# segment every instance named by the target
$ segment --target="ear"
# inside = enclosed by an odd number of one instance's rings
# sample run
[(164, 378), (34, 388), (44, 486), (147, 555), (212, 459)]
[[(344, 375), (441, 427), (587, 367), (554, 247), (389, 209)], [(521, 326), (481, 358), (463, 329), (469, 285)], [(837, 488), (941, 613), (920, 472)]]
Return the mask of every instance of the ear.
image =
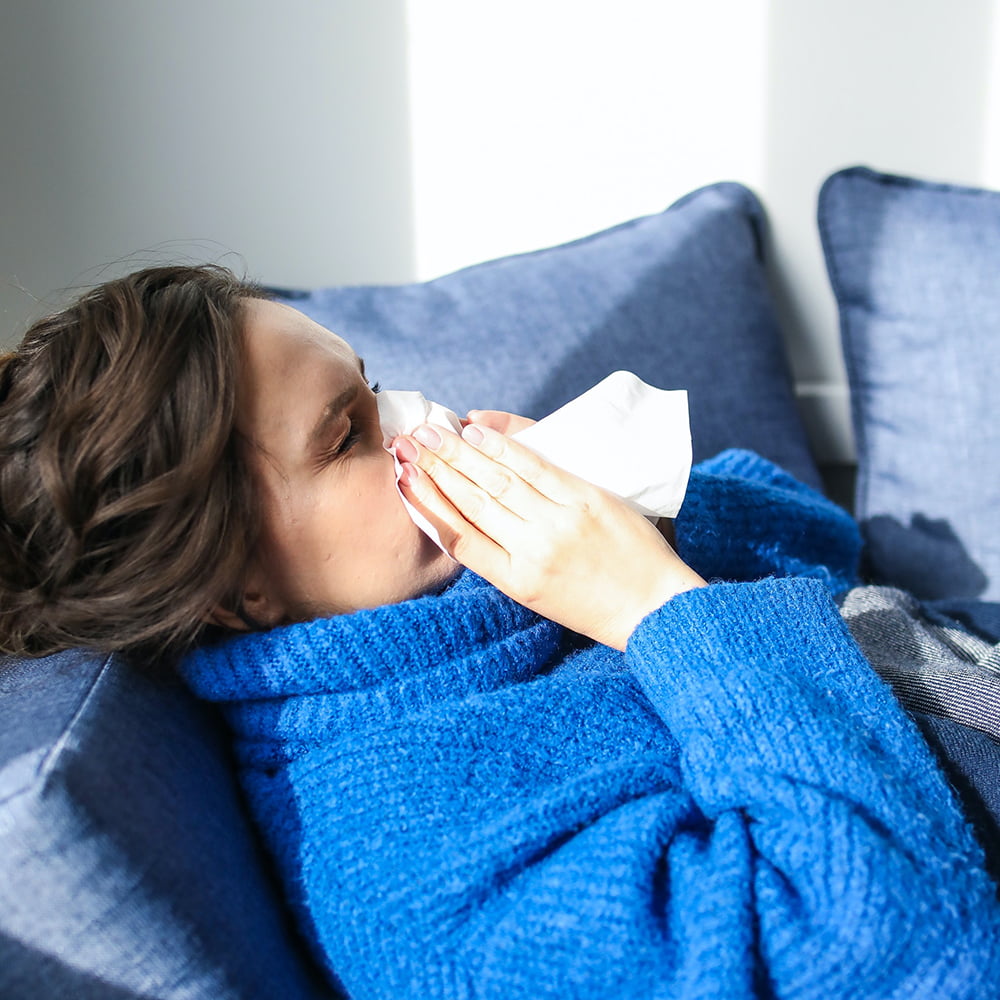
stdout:
[(239, 613), (228, 610), (221, 605), (215, 605), (204, 618), (205, 622), (236, 632), (249, 632), (255, 630), (249, 620), (242, 617)]
[(255, 567), (250, 572), (238, 606), (234, 610), (220, 605), (215, 605), (206, 617), (207, 621), (232, 631), (241, 632), (259, 631), (271, 628), (286, 620), (284, 608), (268, 595), (263, 585), (259, 570)]

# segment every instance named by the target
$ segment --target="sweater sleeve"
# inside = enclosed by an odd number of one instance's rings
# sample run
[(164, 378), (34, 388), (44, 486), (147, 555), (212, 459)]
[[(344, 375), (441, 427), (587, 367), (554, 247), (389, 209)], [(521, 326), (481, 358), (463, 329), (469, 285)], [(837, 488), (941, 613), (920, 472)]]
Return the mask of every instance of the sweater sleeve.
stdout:
[(823, 580), (834, 593), (846, 590), (856, 582), (861, 545), (860, 531), (848, 513), (815, 490), (799, 482), (772, 463), (749, 451), (729, 450), (695, 467), (690, 478), (686, 498), (675, 522), (678, 554), (708, 580), (747, 581), (767, 576), (809, 576)]
[[(682, 775), (706, 824), (693, 864), (670, 871), (676, 894), (670, 906), (679, 925), (704, 925), (703, 900), (724, 898), (734, 872), (711, 867), (714, 846), (719, 839), (745, 836), (752, 894), (746, 901), (754, 913), (764, 965), (790, 995), (853, 996), (859, 983), (879, 981), (884, 996), (960, 997), (986, 995), (1000, 971), (1000, 940), (995, 889), (984, 874), (981, 856), (925, 745), (849, 637), (822, 582), (809, 580), (769, 580), (754, 584), (718, 585), (679, 596), (643, 621), (628, 644), (627, 661), (649, 699), (679, 743)], [(972, 969), (975, 954), (990, 973)]]

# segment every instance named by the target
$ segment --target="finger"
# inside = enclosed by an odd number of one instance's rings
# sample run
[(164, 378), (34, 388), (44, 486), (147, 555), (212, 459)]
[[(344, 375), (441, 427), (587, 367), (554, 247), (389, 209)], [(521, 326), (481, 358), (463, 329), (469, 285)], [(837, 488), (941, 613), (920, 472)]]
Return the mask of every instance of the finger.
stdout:
[(544, 518), (553, 501), (539, 493), (513, 470), (473, 447), (452, 432), (423, 424), (410, 436), (397, 439), (397, 454), (415, 463), (432, 478), (444, 495), (456, 505), (463, 515), (479, 524), (487, 514), (486, 497), (525, 520)]
[(590, 484), (548, 462), (535, 452), (516, 441), (490, 428), (472, 424), (463, 428), (462, 439), (482, 455), (514, 472), (516, 476), (539, 493), (563, 505), (567, 505), (587, 500), (594, 489)]
[(495, 579), (509, 571), (510, 557), (506, 548), (465, 518), (459, 510), (444, 496), (430, 477), (412, 463), (403, 463), (399, 486), (405, 498), (433, 524), (446, 551), (455, 559), (486, 578)]
[(469, 423), (489, 427), (502, 434), (510, 436), (534, 424), (535, 420), (504, 411), (492, 410), (470, 410), (467, 416), (467, 420), (463, 421), (463, 426)]
[(472, 481), (446, 462), (435, 462), (428, 473), (436, 487), (448, 502), (471, 524), (509, 550), (512, 544), (516, 544), (524, 526), (524, 518), (511, 507), (518, 507), (522, 510), (544, 501), (535, 494), (528, 502), (516, 496), (520, 492), (528, 493), (529, 488), (514, 477), (506, 470), (500, 469), (500, 477), (490, 477), (491, 489), (487, 489)]

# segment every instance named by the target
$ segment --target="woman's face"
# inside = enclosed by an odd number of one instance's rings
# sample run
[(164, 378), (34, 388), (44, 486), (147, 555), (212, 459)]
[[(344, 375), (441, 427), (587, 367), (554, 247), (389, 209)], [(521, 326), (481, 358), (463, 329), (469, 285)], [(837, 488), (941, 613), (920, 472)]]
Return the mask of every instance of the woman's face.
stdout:
[(259, 485), (263, 516), (263, 533), (244, 599), (244, 610), (259, 623), (270, 625), (395, 603), (441, 587), (459, 567), (427, 538), (409, 519), (396, 490), (392, 455), (385, 451), (374, 394), (365, 379), (362, 362), (346, 342), (287, 305), (246, 299), (245, 358), (236, 425), (248, 441), (247, 458)]

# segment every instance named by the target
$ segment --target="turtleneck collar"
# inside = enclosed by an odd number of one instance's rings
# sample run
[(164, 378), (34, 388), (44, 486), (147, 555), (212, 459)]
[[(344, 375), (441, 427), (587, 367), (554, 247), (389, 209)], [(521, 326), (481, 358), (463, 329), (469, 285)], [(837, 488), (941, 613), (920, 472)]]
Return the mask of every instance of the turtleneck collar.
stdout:
[(300, 695), (343, 694), (387, 686), (396, 688), (431, 671), (441, 672), (441, 684), (468, 690), (470, 682), (476, 687), (523, 679), (543, 669), (558, 647), (564, 630), (512, 601), (471, 572), (465, 571), (441, 593), (394, 604), (237, 637), (193, 651), (181, 664), (181, 674), (199, 697), (216, 702), (250, 701)]

